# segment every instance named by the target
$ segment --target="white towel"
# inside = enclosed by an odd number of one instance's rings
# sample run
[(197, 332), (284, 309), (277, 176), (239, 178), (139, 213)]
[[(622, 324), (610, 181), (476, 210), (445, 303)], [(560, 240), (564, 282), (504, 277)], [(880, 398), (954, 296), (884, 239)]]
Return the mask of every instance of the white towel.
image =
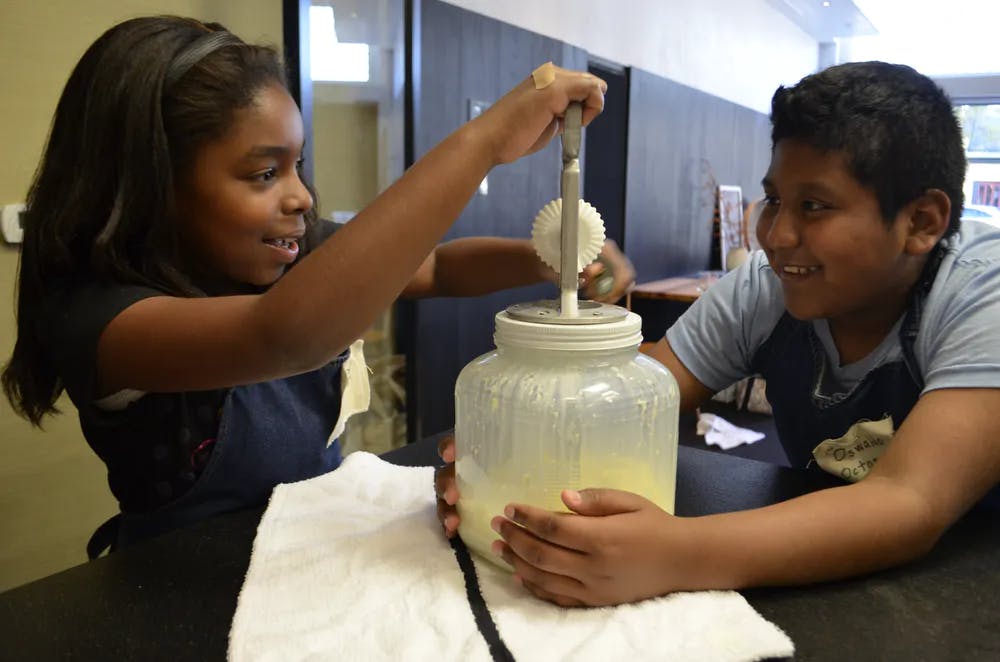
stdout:
[[(463, 575), (436, 520), (432, 468), (396, 467), (369, 453), (352, 453), (338, 470), (310, 480), (277, 487), (257, 531), (253, 552), (230, 632), (229, 658), (236, 661), (265, 660), (430, 660), (436, 662), (490, 660), (490, 654), (468, 604)], [(516, 660), (666, 660), (728, 661), (792, 656), (793, 644), (780, 629), (760, 616), (739, 593), (728, 591), (681, 593), (614, 608), (566, 609), (538, 600), (513, 583), (509, 574), (476, 559), (481, 590), (502, 638)]]
[(766, 434), (736, 426), (720, 416), (709, 413), (703, 413), (699, 411), (696, 426), (696, 434), (705, 436), (706, 445), (716, 445), (725, 450), (733, 448), (742, 444), (751, 444), (764, 438)]

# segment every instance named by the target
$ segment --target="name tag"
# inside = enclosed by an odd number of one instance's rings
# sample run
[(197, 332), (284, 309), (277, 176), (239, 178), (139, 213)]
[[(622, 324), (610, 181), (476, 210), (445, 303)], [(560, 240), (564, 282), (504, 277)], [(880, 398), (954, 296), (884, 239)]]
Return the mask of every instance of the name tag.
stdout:
[(812, 452), (814, 459), (821, 468), (830, 473), (850, 482), (856, 482), (866, 476), (887, 448), (894, 435), (894, 428), (892, 417), (888, 415), (879, 421), (860, 421), (851, 426), (845, 435), (839, 438), (825, 440), (815, 447)]

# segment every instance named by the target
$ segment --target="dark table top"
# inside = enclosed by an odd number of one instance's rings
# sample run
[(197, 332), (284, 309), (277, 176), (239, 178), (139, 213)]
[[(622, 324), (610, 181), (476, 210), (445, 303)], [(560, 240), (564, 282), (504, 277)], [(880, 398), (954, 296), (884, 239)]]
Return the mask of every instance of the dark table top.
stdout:
[[(228, 634), (262, 508), (224, 515), (0, 594), (0, 660), (86, 659), (147, 660), (224, 659)], [(797, 660), (967, 660), (1000, 659), (997, 596), (1000, 591), (1000, 512), (975, 509), (945, 535), (931, 554), (911, 565), (857, 579), (798, 588), (758, 589), (742, 592), (758, 611), (787, 632), (796, 644)], [(683, 446), (678, 451), (677, 514), (696, 515), (758, 507), (834, 484), (836, 480), (818, 472), (797, 470)], [(434, 438), (389, 453), (385, 459), (404, 465), (427, 465), (436, 459)]]

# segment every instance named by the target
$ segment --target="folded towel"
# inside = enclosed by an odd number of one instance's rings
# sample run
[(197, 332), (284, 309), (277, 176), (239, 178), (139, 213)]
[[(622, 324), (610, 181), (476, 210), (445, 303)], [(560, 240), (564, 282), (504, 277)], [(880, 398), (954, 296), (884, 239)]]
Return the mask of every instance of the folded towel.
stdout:
[[(349, 455), (338, 470), (310, 480), (277, 487), (257, 531), (252, 556), (230, 632), (229, 657), (235, 661), (324, 659), (347, 660), (466, 661), (491, 660), (491, 652), (471, 610), (462, 571), (436, 520), (432, 468), (396, 467), (371, 454), (360, 452)], [(516, 660), (751, 660), (792, 655), (793, 644), (779, 628), (762, 618), (739, 593), (728, 591), (681, 593), (614, 608), (566, 609), (538, 600), (513, 583), (510, 574), (476, 558), (479, 588), (502, 640)]]

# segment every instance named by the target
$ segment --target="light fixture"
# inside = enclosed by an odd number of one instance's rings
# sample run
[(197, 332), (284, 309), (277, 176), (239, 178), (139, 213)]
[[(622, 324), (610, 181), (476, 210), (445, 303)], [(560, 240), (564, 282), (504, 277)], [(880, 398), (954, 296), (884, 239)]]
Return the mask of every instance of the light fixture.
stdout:
[(310, 8), (310, 55), (311, 77), (313, 81), (354, 82), (364, 83), (370, 81), (370, 49), (368, 44), (360, 43), (345, 43), (338, 40), (333, 6), (313, 4)]

